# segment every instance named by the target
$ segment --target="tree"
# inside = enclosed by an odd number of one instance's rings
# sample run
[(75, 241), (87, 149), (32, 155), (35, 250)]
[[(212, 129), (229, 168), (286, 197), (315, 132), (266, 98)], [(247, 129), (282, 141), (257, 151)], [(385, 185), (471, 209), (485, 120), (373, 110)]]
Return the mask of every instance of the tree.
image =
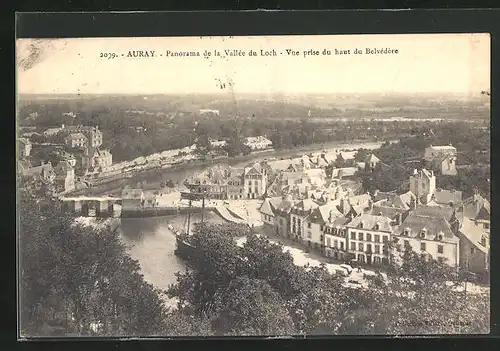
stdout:
[(222, 294), (219, 301), (220, 309), (214, 323), (217, 333), (223, 335), (290, 335), (294, 334), (294, 324), (285, 306), (284, 302), (276, 291), (271, 288), (268, 283), (263, 280), (253, 279), (246, 277), (238, 277), (230, 282), (229, 286)]
[(57, 200), (50, 198), (39, 198), (27, 184), (20, 191), (20, 287), (21, 329), (24, 336), (45, 336), (55, 333), (53, 326), (58, 326), (59, 333), (82, 336), (95, 335), (129, 336), (158, 335), (164, 328), (165, 308), (157, 290), (145, 282), (137, 262), (129, 257), (116, 232), (77, 225), (72, 217), (62, 214)]
[(489, 317), (489, 295), (474, 295), (468, 302), (464, 302), (464, 296), (456, 291), (456, 286), (462, 284), (453, 269), (446, 264), (434, 260), (428, 256), (412, 251), (410, 247), (402, 248), (395, 244), (392, 250), (394, 258), (399, 256), (400, 260), (393, 259), (385, 278), (380, 275), (366, 278), (370, 281), (370, 288), (373, 292), (373, 301), (370, 314), (363, 316), (364, 326), (373, 333), (398, 334), (438, 334), (483, 332), (489, 332), (489, 325), (483, 322)]

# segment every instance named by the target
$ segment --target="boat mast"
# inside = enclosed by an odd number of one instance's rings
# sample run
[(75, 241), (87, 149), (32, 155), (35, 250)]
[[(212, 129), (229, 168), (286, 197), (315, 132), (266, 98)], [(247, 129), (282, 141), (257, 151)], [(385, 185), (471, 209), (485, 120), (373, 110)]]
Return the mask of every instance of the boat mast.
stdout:
[(192, 204), (192, 200), (191, 197), (189, 200), (189, 204), (187, 220), (187, 235), (189, 235), (190, 231), (190, 227), (191, 211)]

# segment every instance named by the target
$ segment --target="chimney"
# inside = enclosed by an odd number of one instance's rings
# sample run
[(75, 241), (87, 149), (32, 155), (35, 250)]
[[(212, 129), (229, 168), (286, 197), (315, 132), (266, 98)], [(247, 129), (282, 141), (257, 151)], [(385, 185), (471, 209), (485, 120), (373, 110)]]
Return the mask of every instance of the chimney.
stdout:
[(397, 213), (396, 218), (396, 225), (401, 225), (402, 221), (402, 215), (401, 213)]
[(368, 209), (371, 211), (373, 208), (373, 201), (370, 199), (368, 202)]

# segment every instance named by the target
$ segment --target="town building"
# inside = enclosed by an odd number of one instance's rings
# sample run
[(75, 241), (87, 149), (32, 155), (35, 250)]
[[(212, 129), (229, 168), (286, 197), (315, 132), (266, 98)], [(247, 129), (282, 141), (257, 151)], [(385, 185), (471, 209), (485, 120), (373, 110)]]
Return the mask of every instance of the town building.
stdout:
[(103, 139), (103, 135), (96, 125), (95, 127), (89, 126), (84, 126), (80, 125), (76, 126), (64, 126), (63, 124), (62, 130), (69, 133), (81, 133), (86, 136), (87, 140), (88, 140), (87, 147), (92, 148), (98, 148), (102, 145)]
[(277, 232), (276, 210), (279, 208), (281, 204), (284, 200), (280, 197), (275, 197), (271, 198), (266, 198), (259, 209), (259, 211), (261, 214), (261, 219), (265, 227), (272, 232)]
[(348, 253), (348, 249), (347, 228), (345, 227), (349, 220), (347, 217), (339, 217), (336, 219), (325, 223), (323, 227), (324, 237), (324, 250), (325, 256), (333, 258), (333, 259), (343, 261), (348, 260), (349, 256)]
[(20, 158), (24, 158), (29, 157), (32, 149), (32, 145), (28, 138), (20, 138), (18, 139), (19, 151), (19, 156)]
[(269, 149), (271, 148), (273, 143), (268, 139), (264, 136), (258, 136), (256, 137), (247, 137), (245, 140), (244, 144), (249, 147), (252, 151)]
[(64, 140), (66, 145), (67, 146), (71, 148), (85, 148), (87, 145), (87, 141), (88, 143), (87, 137), (82, 133), (72, 133), (67, 136), (66, 136)]
[(47, 136), (51, 136), (55, 135), (59, 133), (65, 129), (65, 126), (64, 123), (61, 127), (57, 128), (50, 128), (46, 129), (43, 133), (43, 135)]
[(457, 175), (456, 163), (457, 155), (457, 149), (451, 145), (445, 146), (433, 146), (431, 145), (425, 149), (424, 159), (429, 162), (433, 169), (439, 170), (442, 175), (448, 175), (453, 176)]
[(283, 237), (291, 237), (291, 221), (290, 216), (291, 210), (295, 203), (295, 201), (289, 198), (284, 197), (281, 202), (275, 209), (274, 214), (275, 212), (276, 232), (277, 234)]
[(209, 139), (209, 144), (210, 142), (211, 147), (216, 148), (222, 148), (226, 146), (227, 144), (228, 143), (224, 140), (219, 140)]
[(267, 176), (268, 170), (264, 167), (258, 163), (256, 163), (249, 167), (245, 167), (243, 175), (243, 184), (244, 188), (243, 193), (244, 197), (248, 199), (257, 199), (262, 197), (266, 193), (267, 187)]
[(440, 205), (454, 207), (458, 206), (462, 201), (462, 192), (454, 189), (450, 190), (446, 190), (437, 188), (434, 192), (431, 197), (431, 202), (436, 203), (434, 204)]
[(56, 173), (55, 175), (54, 169), (50, 161), (48, 162), (44, 162), (42, 161), (40, 166), (25, 168), (23, 167), (19, 170), (23, 176), (40, 180), (46, 183), (53, 184), (56, 178)]
[(244, 189), (243, 184), (244, 181), (241, 175), (241, 173), (239, 174), (235, 172), (237, 174), (230, 176), (227, 180), (227, 194), (226, 198), (229, 199), (234, 200), (239, 199), (243, 199), (243, 193)]
[(56, 192), (67, 192), (71, 191), (75, 189), (75, 175), (74, 168), (71, 163), (72, 162), (63, 160), (58, 163), (56, 167), (54, 167), (54, 171), (56, 175), (55, 180)]
[(362, 214), (352, 219), (352, 221), (346, 224), (347, 231), (348, 249), (350, 256), (360, 263), (372, 264), (376, 265), (387, 264), (389, 260), (388, 244), (391, 238), (392, 230), (392, 221), (388, 217), (368, 214)]
[(112, 154), (107, 150), (103, 150), (96, 148), (88, 147), (85, 151), (81, 156), (81, 162), (83, 169), (90, 170), (95, 170), (104, 171), (108, 169), (112, 164)]
[[(291, 209), (290, 214), (290, 233), (293, 238), (298, 241), (302, 242), (306, 244), (310, 247), (312, 246), (312, 239), (311, 224), (310, 222), (306, 223), (306, 218), (311, 214), (312, 210), (318, 207), (320, 205), (318, 203), (310, 199), (306, 199), (297, 202)], [(321, 239), (316, 240), (317, 245), (321, 244)]]
[(482, 227), (485, 232), (489, 234), (490, 232), (490, 217), (491, 219), (490, 205), (489, 201), (480, 195), (476, 189), (474, 195), (464, 200), (461, 207), (461, 211), (465, 217), (473, 221), (478, 225)]
[(332, 170), (331, 179), (338, 179), (340, 180), (344, 178), (349, 178), (354, 176), (357, 172), (357, 167), (343, 167), (341, 168), (333, 168)]
[(431, 207), (423, 206), (411, 211), (401, 224), (396, 226), (393, 231), (393, 243), (401, 245), (402, 248), (410, 247), (415, 252), (428, 255), (434, 259), (447, 264), (452, 267), (459, 267), (460, 253), (459, 248), (460, 242), (459, 238), (452, 232), (451, 225), (439, 209), (434, 209)]
[(428, 203), (431, 199), (436, 189), (436, 178), (433, 171), (429, 171), (425, 169), (418, 170), (416, 168), (413, 173), (410, 177), (410, 192), (414, 194), (419, 201), (424, 204)]
[(450, 144), (451, 145), (439, 146), (435, 146), (431, 145), (425, 149), (424, 155), (424, 159), (428, 161), (432, 161), (437, 158), (439, 158), (443, 156), (451, 155), (456, 156), (457, 154), (457, 149)]
[[(192, 192), (205, 194), (207, 198), (214, 199), (228, 199), (228, 186), (227, 182), (230, 177), (231, 179), (232, 172), (230, 167), (226, 165), (216, 165), (206, 170), (187, 180), (186, 185)], [(235, 184), (240, 183), (241, 185), (241, 181), (233, 181), (232, 182), (232, 194), (239, 195), (240, 191)], [(241, 175), (235, 175), (235, 177), (241, 177)]]
[(377, 165), (381, 163), (381, 161), (378, 157), (373, 154), (370, 154), (365, 158), (363, 162), (364, 164), (364, 170), (367, 171), (373, 172), (377, 166)]
[(461, 268), (470, 272), (482, 275), (489, 273), (490, 241), (489, 233), (485, 231), (481, 224), (464, 216), (462, 219), (458, 229), (455, 233), (460, 240), (459, 255), (459, 260)]
[(337, 221), (345, 216), (337, 209), (337, 202), (332, 202), (317, 207), (312, 210), (310, 215), (306, 219), (306, 226), (305, 231), (309, 246), (314, 246), (316, 249), (321, 248), (325, 255), (337, 259), (342, 259), (346, 248), (345, 239), (339, 229)]

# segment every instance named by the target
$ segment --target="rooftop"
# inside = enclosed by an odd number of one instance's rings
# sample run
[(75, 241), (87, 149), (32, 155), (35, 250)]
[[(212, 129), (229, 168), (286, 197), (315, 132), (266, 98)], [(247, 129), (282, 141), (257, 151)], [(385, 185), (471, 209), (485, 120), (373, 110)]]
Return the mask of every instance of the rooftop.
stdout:
[[(471, 220), (467, 218), (464, 218), (461, 226), (459, 232), (463, 235), (478, 249), (485, 253), (489, 252), (489, 239), (484, 231), (481, 227), (477, 225)], [(486, 242), (486, 246), (481, 245), (481, 240), (483, 237), (487, 238)]]
[(436, 203), (441, 204), (447, 204), (451, 203), (456, 204), (461, 202), (462, 200), (462, 192), (457, 190), (447, 190), (437, 189), (434, 193), (432, 198)]
[[(425, 239), (426, 240), (436, 240), (439, 234), (443, 235), (443, 241), (457, 243), (458, 239), (452, 232), (449, 222), (442, 216), (430, 216), (410, 213), (402, 223), (402, 224), (394, 228), (393, 233), (395, 235), (403, 236), (407, 235), (408, 237)], [(407, 231), (407, 234), (404, 232)]]
[[(368, 214), (361, 214), (353, 219), (350, 223), (347, 224), (347, 227), (352, 228), (361, 228), (371, 230), (375, 230), (387, 232), (391, 232), (392, 229), (391, 224), (391, 219), (387, 218), (387, 217)], [(377, 227), (378, 224), (378, 229)]]

